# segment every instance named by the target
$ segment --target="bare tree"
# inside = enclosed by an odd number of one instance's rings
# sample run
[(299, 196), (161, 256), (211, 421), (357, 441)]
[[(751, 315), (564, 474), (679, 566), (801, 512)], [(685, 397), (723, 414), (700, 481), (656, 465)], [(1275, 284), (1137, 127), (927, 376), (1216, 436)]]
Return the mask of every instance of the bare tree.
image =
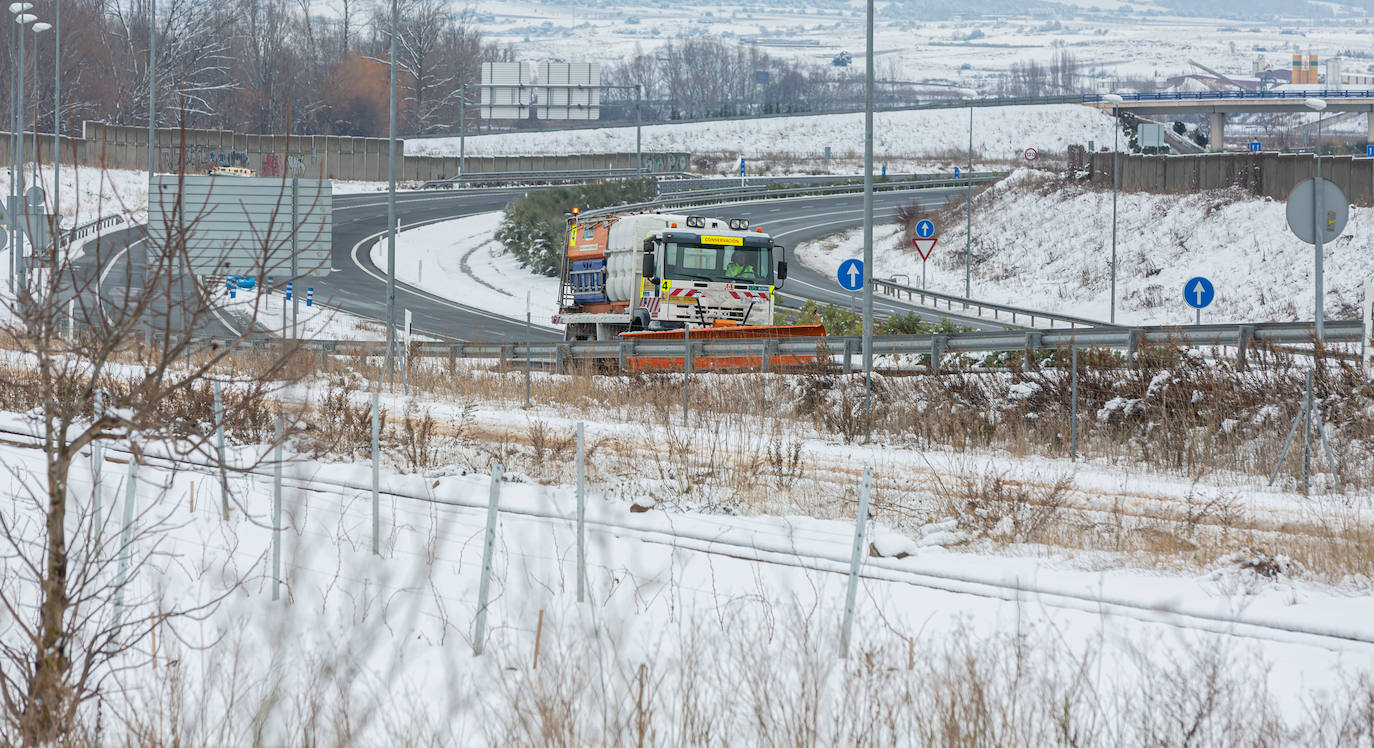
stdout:
[[(31, 280), (0, 306), (0, 343), (9, 350), (9, 364), (0, 368), (0, 391), (5, 409), (29, 413), (26, 440), (36, 441), (41, 469), (8, 465), (16, 499), (0, 513), (0, 622), (0, 743), (41, 746), (90, 737), (82, 706), (118, 694), (120, 673), (147, 661), (145, 639), (153, 631), (215, 604), (215, 599), (167, 609), (131, 582), (138, 570), (159, 552), (166, 520), (151, 509), (135, 514), (127, 504), (122, 519), (72, 490), (74, 467), (90, 462), (95, 444), (122, 444), (132, 463), (150, 462), (166, 477), (193, 463), (203, 469), (237, 471), (256, 469), (270, 453), (264, 449), (258, 461), (224, 463), (211, 443), (213, 428), (207, 412), (211, 379), (228, 382), (240, 414), (258, 414), (259, 421), (250, 421), (251, 440), (272, 442), (261, 416), (284, 408), (274, 395), (294, 379), (288, 368), (296, 351), (288, 344), (247, 371), (235, 363), (235, 347), (249, 336), (262, 310), (255, 301), (242, 332), (224, 331), (213, 296), (191, 276), (192, 258), (186, 238), (203, 216), (185, 214), (176, 199), (165, 222), (117, 241), (97, 236), (79, 259), (69, 255), (64, 242), (36, 242)], [(257, 271), (273, 273), (272, 249), (291, 227), (275, 220), (259, 230), (263, 249)], [(298, 418), (292, 417), (278, 439), (291, 438)], [(139, 269), (109, 276), (115, 262)], [(149, 248), (142, 253), (126, 245), (139, 237)], [(226, 336), (207, 344), (207, 331)], [(103, 391), (105, 408), (96, 407)]]

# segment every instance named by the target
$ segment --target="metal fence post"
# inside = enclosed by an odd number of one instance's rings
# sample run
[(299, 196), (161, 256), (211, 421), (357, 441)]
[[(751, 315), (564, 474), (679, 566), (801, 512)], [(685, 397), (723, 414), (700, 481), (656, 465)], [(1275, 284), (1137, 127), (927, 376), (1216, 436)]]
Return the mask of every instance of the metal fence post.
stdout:
[(224, 413), (221, 386), (220, 381), (214, 381), (212, 385), (214, 402), (214, 414), (216, 429), (216, 438), (217, 456), (220, 478), (223, 517), (227, 520), (229, 516), (229, 493), (227, 477), (227, 469), (225, 457), (224, 430)]
[(842, 635), (842, 656), (847, 658), (849, 650), (857, 591), (859, 569), (866, 550), (865, 530), (868, 512), (872, 477), (872, 467), (865, 467), (863, 476), (855, 530), (855, 537), (848, 583)]
[(380, 525), (379, 512), (379, 393), (373, 392), (372, 396), (371, 431), (371, 457), (372, 479), (371, 488), (372, 510), (372, 552), (379, 556), (379, 529)]
[(585, 598), (586, 563), (585, 552), (585, 457), (584, 422), (578, 422), (576, 430), (577, 440), (576, 465), (577, 537), (577, 599), (579, 603), (584, 602)]
[(131, 450), (121, 533), (117, 574), (115, 606), (119, 608), (123, 606), (124, 589), (127, 583), (127, 575), (132, 537), (132, 528), (136, 499), (137, 477), (138, 464), (136, 452)]
[(530, 292), (527, 291), (526, 308), (526, 338), (524, 343), (525, 355), (525, 401), (524, 406), (527, 410), (530, 406), (531, 392), (531, 349), (530, 347), (532, 338), (531, 323)]
[[(101, 536), (103, 528), (102, 515), (102, 500), (101, 477), (103, 465), (103, 444), (97, 439), (92, 441), (91, 448), (92, 459), (93, 535), (97, 538)], [(103, 416), (102, 390), (97, 389), (94, 394), (94, 418), (99, 421)]]
[(273, 578), (272, 595), (272, 601), (280, 600), (281, 570), (281, 495), (283, 452), (282, 442), (283, 428), (282, 416), (278, 413), (275, 432), (273, 496), (272, 519), (272, 574)]
[(690, 342), (690, 332), (689, 323), (684, 323), (684, 370), (683, 393), (683, 424), (684, 429), (688, 426), (689, 411), (689, 393), (690, 379), (692, 367), (692, 354)]
[(478, 608), (476, 617), (473, 644), (474, 657), (483, 653), (484, 641), (495, 532), (499, 508), (500, 486), (502, 474), (502, 464), (498, 462), (493, 467), (487, 520), (484, 543), (483, 559), (479, 592)]
[(1071, 396), (1072, 400), (1071, 413), (1071, 459), (1076, 460), (1078, 453), (1078, 384), (1079, 380), (1078, 365), (1078, 352), (1076, 344), (1071, 344), (1072, 352), (1072, 381)]

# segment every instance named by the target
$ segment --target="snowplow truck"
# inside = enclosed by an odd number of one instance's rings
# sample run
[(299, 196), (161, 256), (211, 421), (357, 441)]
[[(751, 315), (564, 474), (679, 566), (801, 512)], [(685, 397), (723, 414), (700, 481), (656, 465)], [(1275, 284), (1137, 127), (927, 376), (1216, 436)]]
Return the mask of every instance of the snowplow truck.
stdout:
[[(751, 228), (746, 220), (659, 213), (640, 213), (569, 219), (567, 251), (563, 263), (560, 310), (552, 322), (565, 325), (565, 340), (635, 340), (738, 338), (819, 337), (826, 333), (821, 325), (773, 325), (776, 294), (788, 275), (785, 249), (759, 228)], [(744, 368), (761, 365), (763, 352), (754, 356), (693, 360), (697, 368)], [(672, 358), (634, 358), (626, 363), (637, 369), (674, 369), (683, 366), (683, 356)], [(815, 357), (783, 357), (771, 355), (767, 364), (783, 366), (800, 364)]]

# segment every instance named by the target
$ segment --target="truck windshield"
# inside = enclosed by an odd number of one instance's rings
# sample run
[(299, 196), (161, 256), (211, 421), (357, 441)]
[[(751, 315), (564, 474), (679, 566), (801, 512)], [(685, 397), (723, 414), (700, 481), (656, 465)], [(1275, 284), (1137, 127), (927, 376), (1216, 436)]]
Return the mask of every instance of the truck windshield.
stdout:
[(665, 277), (670, 278), (687, 278), (716, 282), (735, 282), (757, 284), (772, 284), (772, 270), (770, 260), (770, 248), (684, 244), (671, 242), (665, 245)]

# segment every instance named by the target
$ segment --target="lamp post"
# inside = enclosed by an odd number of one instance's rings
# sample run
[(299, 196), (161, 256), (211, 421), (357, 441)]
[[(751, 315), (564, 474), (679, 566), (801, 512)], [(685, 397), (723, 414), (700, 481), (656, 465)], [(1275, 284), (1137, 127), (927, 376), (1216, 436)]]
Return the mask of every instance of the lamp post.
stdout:
[(1102, 97), (1103, 101), (1113, 104), (1114, 126), (1113, 155), (1113, 201), (1112, 224), (1111, 267), (1110, 315), (1109, 322), (1114, 325), (1116, 321), (1117, 251), (1117, 224), (1119, 173), (1119, 137), (1120, 131), (1119, 106), (1125, 100), (1118, 94), (1107, 94)]
[[(866, 7), (865, 141), (864, 202), (864, 222), (863, 226), (864, 252), (863, 279), (864, 293), (862, 332), (863, 359), (865, 378), (865, 426), (866, 440), (871, 433), (871, 391), (873, 316), (873, 288), (871, 280), (874, 272), (873, 251), (873, 91), (874, 65), (874, 0), (867, 0)], [(932, 361), (932, 367), (938, 366), (937, 362)]]
[(152, 197), (152, 190), (155, 165), (154, 155), (155, 137), (155, 126), (156, 65), (155, 61), (156, 21), (156, 0), (149, 0), (150, 23), (149, 27), (148, 90), (149, 101), (148, 106), (148, 145), (147, 164), (150, 201)]
[(967, 224), (966, 229), (965, 276), (965, 298), (971, 298), (971, 242), (972, 220), (972, 184), (973, 162), (973, 128), (974, 108), (969, 106), (969, 143), (967, 173), (966, 204)]
[(38, 45), (38, 35), (52, 28), (52, 25), (45, 22), (38, 22), (31, 25), (35, 36), (33, 54), (34, 80), (34, 104), (35, 108), (34, 119), (34, 150), (33, 179), (35, 186), (40, 185), (39, 172), (38, 120), (39, 98), (38, 71), (40, 55)]
[(15, 14), (15, 22), (18, 26), (18, 56), (15, 93), (15, 118), (18, 147), (11, 180), (13, 195), (10, 208), (11, 252), (15, 269), (16, 297), (26, 288), (26, 271), (21, 243), (23, 237), (18, 212), (28, 213), (23, 198), (23, 162), (25, 149), (23, 128), (24, 124), (24, 54), (25, 26), (36, 21), (38, 16), (23, 11), (33, 6), (29, 3), (15, 3), (10, 6), (10, 11)]
[(391, 0), (391, 17), (389, 82), (390, 98), (389, 106), (388, 161), (388, 194), (387, 205), (388, 227), (386, 323), (387, 329), (387, 343), (385, 359), (385, 373), (390, 383), (394, 386), (393, 360), (395, 337), (394, 323), (395, 289), (396, 198), (396, 141), (397, 99), (396, 92), (397, 70), (397, 55), (398, 7), (397, 0)]
[(1318, 113), (1318, 125), (1315, 162), (1316, 176), (1314, 183), (1313, 215), (1315, 310), (1316, 337), (1320, 341), (1324, 340), (1324, 278), (1323, 273), (1324, 257), (1322, 227), (1320, 217), (1323, 210), (1322, 199), (1323, 195), (1321, 169), (1322, 124), (1325, 110), (1327, 105), (1323, 99), (1307, 98), (1304, 103), (1307, 108)]
[[(18, 144), (21, 116), (16, 105), (16, 98), (20, 84), (19, 66), (15, 66), (12, 70), (10, 94), (10, 146), (11, 162), (10, 199), (6, 207), (6, 224), (9, 230), (10, 259), (8, 283), (10, 291), (14, 293), (17, 270), (17, 223), (14, 217), (18, 204), (16, 199), (22, 189), (22, 172), (18, 155), (19, 149)], [(30, 2), (15, 2), (8, 5), (8, 9), (15, 17), (16, 24), (10, 26), (10, 36), (11, 48), (16, 47), (16, 36), (22, 28), (23, 24), (18, 17), (34, 7)]]
[(54, 4), (55, 19), (54, 24), (54, 71), (53, 174), (53, 194), (52, 199), (53, 211), (56, 216), (54, 220), (54, 234), (61, 225), (60, 206), (60, 142), (59, 138), (61, 111), (61, 71), (60, 60), (61, 0), (57, 0)]

